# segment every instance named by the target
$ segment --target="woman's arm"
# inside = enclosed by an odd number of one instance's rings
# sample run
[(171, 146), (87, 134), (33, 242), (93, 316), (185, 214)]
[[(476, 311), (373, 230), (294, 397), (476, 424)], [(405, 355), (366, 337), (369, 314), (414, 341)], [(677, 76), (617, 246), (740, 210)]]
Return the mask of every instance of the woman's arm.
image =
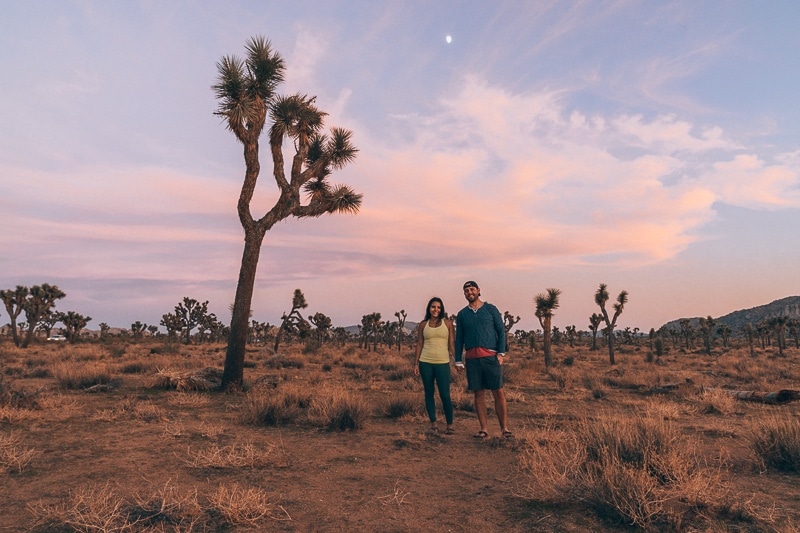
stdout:
[(426, 322), (424, 320), (418, 324), (417, 329), (417, 340), (415, 349), (415, 353), (414, 368), (415, 374), (419, 374), (419, 361), (421, 353), (424, 343), (424, 337), (423, 333)]
[(454, 359), (455, 349), (455, 329), (452, 320), (446, 319), (445, 321), (448, 331), (448, 351), (450, 358)]

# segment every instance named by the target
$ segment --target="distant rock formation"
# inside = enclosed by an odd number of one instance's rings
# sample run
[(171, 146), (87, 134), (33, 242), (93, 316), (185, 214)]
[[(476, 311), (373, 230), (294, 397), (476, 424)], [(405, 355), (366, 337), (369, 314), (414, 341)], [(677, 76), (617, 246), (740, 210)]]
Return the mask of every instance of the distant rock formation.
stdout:
[[(735, 335), (739, 335), (747, 324), (751, 324), (755, 326), (771, 317), (780, 316), (787, 316), (790, 318), (800, 318), (800, 296), (792, 296), (776, 300), (768, 304), (748, 309), (735, 311), (726, 315), (716, 318), (717, 325), (725, 325), (729, 326)], [(680, 329), (680, 319), (676, 319), (665, 324), (667, 328)], [(690, 318), (690, 323), (692, 327), (697, 328), (699, 324), (699, 317)]]

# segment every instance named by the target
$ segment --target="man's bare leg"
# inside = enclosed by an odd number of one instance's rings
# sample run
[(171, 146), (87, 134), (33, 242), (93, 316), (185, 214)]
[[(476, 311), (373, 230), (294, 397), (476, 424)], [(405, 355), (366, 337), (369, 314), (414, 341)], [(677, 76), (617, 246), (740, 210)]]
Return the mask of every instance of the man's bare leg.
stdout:
[(481, 431), (488, 433), (488, 425), (487, 410), (485, 394), (485, 390), (478, 390), (474, 392), (475, 409), (480, 425)]
[(508, 426), (507, 409), (507, 405), (505, 395), (503, 389), (492, 390), (495, 409), (502, 433), (509, 432)]

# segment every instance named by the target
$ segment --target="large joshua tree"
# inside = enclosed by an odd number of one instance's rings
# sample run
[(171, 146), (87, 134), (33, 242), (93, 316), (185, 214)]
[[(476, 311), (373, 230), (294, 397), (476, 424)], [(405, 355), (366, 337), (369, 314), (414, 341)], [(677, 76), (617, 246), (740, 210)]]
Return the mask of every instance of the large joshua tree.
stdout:
[[(263, 237), (276, 223), (290, 217), (317, 217), (327, 213), (345, 212), (356, 213), (360, 207), (362, 195), (343, 185), (331, 186), (327, 180), (332, 171), (340, 169), (355, 158), (357, 150), (351, 142), (352, 132), (339, 128), (332, 128), (329, 134), (322, 133), (325, 113), (316, 107), (315, 98), (304, 95), (278, 96), (275, 91), (284, 76), (285, 62), (264, 37), (254, 37), (246, 43), (246, 57), (224, 56), (217, 64), (217, 82), (213, 87), (219, 106), (215, 114), (221, 117), (243, 146), (245, 165), (245, 176), (237, 206), (239, 219), (244, 229), (244, 248), (233, 308), (222, 382), (222, 390), (241, 388), (243, 381), (244, 358), (255, 278)], [(274, 206), (260, 218), (255, 218), (249, 208), (260, 172), (259, 139), (267, 123), (268, 116), (270, 121), (268, 133), (272, 164), (272, 173), (280, 194)], [(284, 164), (283, 143), (288, 138), (294, 151), (288, 178)], [(308, 195), (304, 203), (301, 199), (301, 190)]]
[(603, 319), (606, 325), (605, 329), (607, 333), (610, 365), (615, 365), (614, 348), (614, 330), (618, 317), (623, 311), (625, 305), (628, 299), (628, 292), (624, 290), (620, 292), (613, 306), (614, 312), (613, 318), (610, 318), (605, 306), (609, 299), (609, 295), (606, 284), (601, 283), (595, 295), (595, 302), (600, 307)]
[(551, 323), (554, 310), (559, 307), (559, 297), (561, 292), (559, 289), (549, 288), (546, 292), (536, 295), (534, 299), (536, 307), (535, 315), (538, 319), (543, 330), (543, 349), (545, 366), (549, 368), (552, 364), (551, 347)]

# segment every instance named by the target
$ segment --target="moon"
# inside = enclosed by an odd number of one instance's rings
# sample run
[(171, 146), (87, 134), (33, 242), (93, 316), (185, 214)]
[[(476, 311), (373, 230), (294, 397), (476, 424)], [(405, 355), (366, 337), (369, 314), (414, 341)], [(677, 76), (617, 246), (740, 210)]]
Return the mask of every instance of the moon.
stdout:
[(451, 35), (447, 35), (445, 38), (446, 43), (449, 44), (452, 42), (452, 38)]

